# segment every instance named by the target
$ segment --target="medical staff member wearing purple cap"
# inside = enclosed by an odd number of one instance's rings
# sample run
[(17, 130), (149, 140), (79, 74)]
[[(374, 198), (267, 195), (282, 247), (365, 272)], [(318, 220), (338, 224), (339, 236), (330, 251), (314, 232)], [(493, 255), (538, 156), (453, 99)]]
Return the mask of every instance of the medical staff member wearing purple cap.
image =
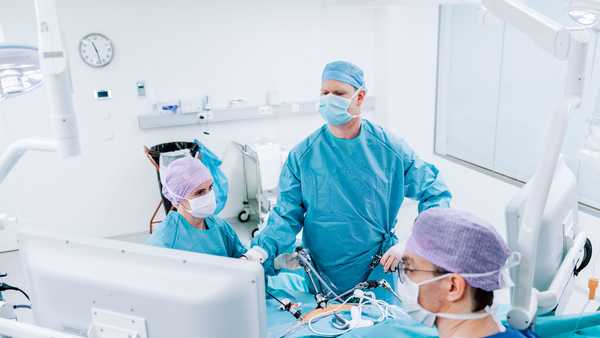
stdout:
[(491, 310), (494, 299), (494, 291), (512, 286), (509, 269), (519, 264), (521, 255), (510, 250), (503, 239), (489, 223), (467, 212), (445, 208), (433, 208), (422, 213), (417, 219), (398, 268), (399, 281), (398, 294), (402, 301), (402, 306), (414, 319), (427, 326), (436, 326), (441, 338), (459, 337), (464, 338), (513, 338), (538, 337), (531, 331), (520, 332), (503, 325), (495, 318)]
[(247, 251), (234, 230), (228, 222), (214, 215), (216, 208), (216, 198), (213, 189), (213, 179), (208, 168), (198, 159), (188, 156), (172, 161), (161, 175), (163, 186), (163, 194), (178, 210), (169, 212), (166, 218), (157, 228), (146, 243), (155, 246), (228, 257), (241, 258)]

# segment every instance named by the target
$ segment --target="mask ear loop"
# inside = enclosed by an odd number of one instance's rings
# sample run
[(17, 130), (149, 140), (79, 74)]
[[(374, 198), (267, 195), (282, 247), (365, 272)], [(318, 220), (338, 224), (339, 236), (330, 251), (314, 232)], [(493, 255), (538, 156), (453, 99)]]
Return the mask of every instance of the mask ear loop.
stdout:
[(514, 282), (510, 274), (510, 270), (516, 267), (520, 264), (521, 260), (521, 254), (518, 252), (512, 252), (506, 261), (504, 266), (501, 270), (499, 274), (499, 284), (500, 288), (511, 288), (515, 286)]
[(487, 312), (496, 324), (497, 325), (500, 332), (505, 332), (506, 330), (506, 328), (501, 322), (495, 315), (496, 311), (497, 313), (498, 306), (497, 304), (493, 304), (491, 307), (487, 305), (483, 311)]
[(500, 288), (506, 288), (514, 286), (514, 282), (510, 276), (510, 269), (511, 269), (519, 265), (521, 260), (521, 254), (518, 252), (512, 252), (507, 259), (505, 263), (499, 270), (482, 273), (447, 273), (436, 277), (429, 280), (424, 281), (420, 283), (414, 283), (418, 286), (428, 284), (442, 279), (454, 274), (458, 275), (464, 278), (471, 278), (491, 276), (491, 275), (498, 274)]
[(520, 252), (517, 252), (515, 251), (510, 254), (505, 263), (504, 268), (507, 269), (513, 268), (519, 265), (522, 257)]
[(363, 87), (359, 87), (355, 92), (350, 99), (352, 102), (357, 96), (358, 98), (359, 93), (363, 90)]
[(462, 273), (458, 272), (456, 273), (464, 277), (469, 277), (473, 278), (490, 276), (500, 272), (508, 270), (515, 267), (519, 265), (521, 260), (521, 254), (518, 252), (512, 252), (508, 257), (505, 262), (503, 266), (496, 270), (482, 273)]
[[(350, 99), (350, 106), (356, 97), (357, 98), (360, 92), (364, 90), (363, 87), (359, 87), (355, 92)], [(352, 117), (352, 119), (356, 119), (361, 117), (362, 113), (363, 112), (359, 112), (359, 114), (355, 115), (354, 115), (349, 112), (348, 112)]]

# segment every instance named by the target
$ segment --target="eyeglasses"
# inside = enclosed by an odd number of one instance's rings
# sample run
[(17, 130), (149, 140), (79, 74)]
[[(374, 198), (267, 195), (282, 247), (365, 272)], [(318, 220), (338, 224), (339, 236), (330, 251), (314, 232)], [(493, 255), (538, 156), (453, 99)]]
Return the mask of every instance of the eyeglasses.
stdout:
[(407, 262), (401, 261), (398, 265), (396, 269), (398, 276), (399, 281), (400, 283), (404, 283), (408, 278), (407, 273), (410, 272), (422, 272), (438, 274), (440, 273), (440, 271), (432, 270), (413, 269), (408, 267), (406, 263)]

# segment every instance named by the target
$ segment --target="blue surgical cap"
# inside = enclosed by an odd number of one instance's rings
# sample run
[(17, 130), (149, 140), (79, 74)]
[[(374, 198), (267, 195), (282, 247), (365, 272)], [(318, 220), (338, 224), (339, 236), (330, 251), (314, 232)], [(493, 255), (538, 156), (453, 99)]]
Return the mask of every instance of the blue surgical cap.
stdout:
[(326, 65), (323, 71), (322, 77), (322, 81), (329, 80), (336, 80), (353, 86), (355, 89), (362, 88), (366, 90), (363, 71), (357, 66), (349, 62), (345, 61), (334, 61)]

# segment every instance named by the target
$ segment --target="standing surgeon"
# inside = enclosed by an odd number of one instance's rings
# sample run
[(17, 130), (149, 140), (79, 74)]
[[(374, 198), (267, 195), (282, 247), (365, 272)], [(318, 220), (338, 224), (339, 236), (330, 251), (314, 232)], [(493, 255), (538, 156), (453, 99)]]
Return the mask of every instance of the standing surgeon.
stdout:
[[(368, 279), (386, 278), (395, 288), (396, 282), (392, 274), (382, 273), (396, 268), (402, 257), (403, 252), (394, 233), (397, 215), (405, 197), (419, 201), (419, 212), (435, 207), (449, 207), (451, 195), (435, 167), (421, 160), (407, 144), (384, 129), (361, 117), (366, 94), (363, 70), (348, 62), (336, 61), (326, 65), (322, 75), (319, 112), (327, 123), (299, 144), (291, 151), (280, 176), (278, 202), (271, 214), (267, 225), (254, 241), (246, 257), (263, 262), (267, 274), (273, 275), (283, 268), (297, 268), (298, 264), (290, 259), (274, 259), (293, 250), (297, 234), (303, 229), (303, 245), (309, 251), (316, 269), (331, 283), (334, 291), (339, 294)], [(373, 272), (369, 266), (375, 255), (382, 255), (381, 264)]]

